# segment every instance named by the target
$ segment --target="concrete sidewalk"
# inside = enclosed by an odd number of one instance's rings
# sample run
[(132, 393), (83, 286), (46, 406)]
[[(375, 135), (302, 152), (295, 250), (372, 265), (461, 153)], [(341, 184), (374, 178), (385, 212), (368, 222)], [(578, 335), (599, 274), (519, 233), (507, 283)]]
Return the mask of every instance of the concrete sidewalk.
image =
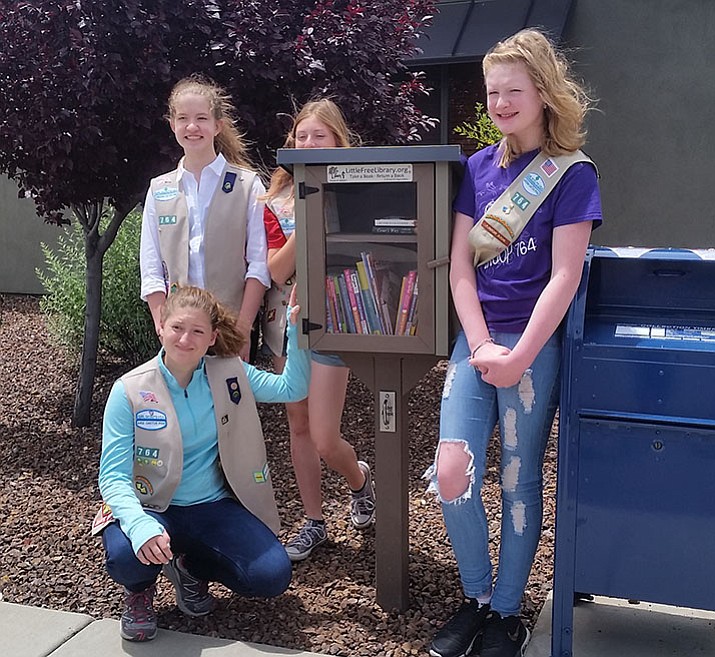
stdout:
[(107, 619), (96, 620), (87, 615), (57, 611), (0, 602), (0, 656), (5, 657), (92, 657), (120, 657), (129, 655), (135, 657), (259, 657), (269, 655), (287, 655), (299, 657), (309, 657), (316, 654), (268, 646), (187, 634), (160, 629), (156, 638), (150, 642), (134, 643), (122, 640), (119, 634), (119, 621)]
[[(594, 602), (582, 602), (574, 607), (574, 628), (573, 657), (715, 657), (715, 612), (688, 609), (648, 603), (631, 604), (626, 601), (595, 596)], [(524, 657), (551, 657), (551, 646), (552, 598), (550, 593), (538, 620)]]
[[(5, 657), (178, 657), (259, 657), (269, 655), (281, 655), (301, 657), (320, 657), (314, 653), (187, 634), (160, 629), (155, 640), (144, 643), (130, 643), (119, 638), (119, 621), (107, 619), (97, 620), (85, 615), (0, 602), (0, 656)], [(645, 603), (635, 605), (619, 600), (596, 598), (595, 602), (579, 604), (574, 611), (574, 657), (715, 657), (715, 612), (685, 609)], [(537, 623), (525, 657), (550, 657), (551, 613), (551, 599), (550, 595)]]

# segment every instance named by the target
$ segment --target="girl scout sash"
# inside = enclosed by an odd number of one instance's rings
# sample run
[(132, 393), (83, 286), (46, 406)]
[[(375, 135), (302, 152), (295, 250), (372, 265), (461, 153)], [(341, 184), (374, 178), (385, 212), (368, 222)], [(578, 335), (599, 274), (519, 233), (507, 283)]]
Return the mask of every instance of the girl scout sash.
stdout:
[(551, 193), (567, 170), (576, 162), (593, 162), (582, 151), (578, 150), (570, 154), (554, 156), (549, 156), (540, 151), (521, 173), (493, 203), (469, 232), (468, 241), (474, 252), (474, 267), (484, 264), (498, 255), (514, 242), (545, 199)]

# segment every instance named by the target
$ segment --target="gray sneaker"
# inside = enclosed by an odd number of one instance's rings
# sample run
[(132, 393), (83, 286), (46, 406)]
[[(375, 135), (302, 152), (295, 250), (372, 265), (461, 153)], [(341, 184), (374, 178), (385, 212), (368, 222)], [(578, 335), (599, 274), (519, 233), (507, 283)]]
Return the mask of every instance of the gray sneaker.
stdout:
[(288, 542), (285, 547), (286, 552), (292, 562), (299, 562), (309, 557), (313, 550), (327, 541), (327, 534), (325, 522), (308, 519), (306, 523), (301, 527), (297, 535)]
[(365, 485), (358, 491), (352, 491), (351, 510), (351, 520), (354, 526), (359, 529), (364, 529), (371, 525), (375, 520), (376, 502), (375, 491), (370, 468), (367, 463), (358, 460), (358, 465), (365, 475)]
[(164, 574), (172, 583), (176, 592), (176, 603), (180, 610), (187, 615), (197, 617), (206, 615), (212, 612), (216, 606), (215, 598), (208, 592), (208, 582), (197, 578), (190, 574), (184, 564), (184, 558), (182, 554), (174, 557), (169, 563), (164, 565), (162, 569)]
[(136, 593), (124, 588), (124, 610), (121, 617), (120, 628), (120, 634), (123, 639), (136, 642), (153, 640), (157, 633), (157, 621), (153, 606), (153, 599), (156, 588), (154, 584), (144, 590)]

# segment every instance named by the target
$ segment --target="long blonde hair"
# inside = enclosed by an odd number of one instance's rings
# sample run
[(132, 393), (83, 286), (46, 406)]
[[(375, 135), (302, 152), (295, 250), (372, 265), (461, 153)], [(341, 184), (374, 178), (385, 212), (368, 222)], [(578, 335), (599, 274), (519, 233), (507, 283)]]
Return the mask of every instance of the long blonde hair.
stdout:
[(178, 81), (171, 91), (168, 102), (168, 119), (174, 118), (176, 111), (176, 103), (179, 97), (186, 94), (196, 94), (207, 99), (214, 119), (222, 123), (221, 129), (214, 139), (216, 151), (224, 156), (229, 163), (254, 171), (257, 169), (251, 162), (244, 139), (244, 135), (240, 133), (235, 124), (235, 110), (226, 91), (213, 81), (201, 75), (195, 74)]
[(229, 309), (219, 302), (210, 291), (194, 286), (179, 286), (170, 292), (161, 310), (161, 323), (165, 323), (171, 315), (183, 309), (194, 309), (204, 312), (209, 319), (213, 331), (217, 331), (217, 337), (213, 346), (208, 349), (209, 354), (224, 357), (231, 357), (238, 356), (247, 339), (237, 328), (237, 317)]
[[(519, 32), (492, 47), (484, 57), (482, 66), (485, 79), (489, 70), (496, 64), (508, 64), (523, 63), (544, 104), (544, 141), (541, 148), (548, 156), (574, 152), (585, 143), (586, 131), (583, 125), (586, 113), (592, 105), (592, 101), (581, 83), (573, 77), (568, 60), (540, 30), (529, 28)], [(516, 158), (517, 154), (509, 138), (505, 136), (500, 145), (501, 155), (499, 166), (505, 167)]]
[[(297, 127), (303, 120), (314, 117), (326, 126), (334, 136), (335, 142), (338, 147), (350, 147), (359, 142), (359, 137), (349, 129), (342, 113), (338, 106), (331, 99), (322, 98), (307, 102), (294, 117), (291, 127), (286, 137), (284, 148), (295, 148), (295, 136)], [(274, 171), (271, 177), (270, 185), (263, 199), (271, 199), (292, 183), (292, 176), (282, 168), (278, 167)]]

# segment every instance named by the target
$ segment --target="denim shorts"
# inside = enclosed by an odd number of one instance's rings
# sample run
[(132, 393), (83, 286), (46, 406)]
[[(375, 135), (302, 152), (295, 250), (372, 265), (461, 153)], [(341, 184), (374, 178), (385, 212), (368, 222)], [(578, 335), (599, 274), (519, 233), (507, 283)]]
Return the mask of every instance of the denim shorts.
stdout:
[(312, 361), (323, 365), (335, 367), (347, 367), (347, 365), (339, 355), (320, 352), (311, 349), (311, 359)]

